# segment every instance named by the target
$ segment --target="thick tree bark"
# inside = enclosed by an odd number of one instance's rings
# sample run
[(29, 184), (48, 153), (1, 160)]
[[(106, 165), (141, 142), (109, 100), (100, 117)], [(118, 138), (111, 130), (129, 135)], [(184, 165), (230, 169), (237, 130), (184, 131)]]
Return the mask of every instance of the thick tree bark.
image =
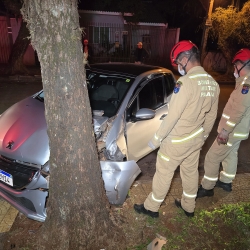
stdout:
[(27, 22), (31, 35), (31, 41), (37, 52), (41, 66), (42, 79), (45, 96), (45, 110), (50, 146), (50, 195), (48, 205), (48, 216), (39, 234), (38, 241), (38, 249), (71, 249), (125, 249), (123, 235), (110, 214), (110, 206), (106, 197), (98, 159), (92, 123), (92, 118), (88, 95), (84, 70), (82, 46), (81, 41), (81, 32), (77, 7), (77, 0), (24, 0), (24, 4), (22, 9), (23, 15)]

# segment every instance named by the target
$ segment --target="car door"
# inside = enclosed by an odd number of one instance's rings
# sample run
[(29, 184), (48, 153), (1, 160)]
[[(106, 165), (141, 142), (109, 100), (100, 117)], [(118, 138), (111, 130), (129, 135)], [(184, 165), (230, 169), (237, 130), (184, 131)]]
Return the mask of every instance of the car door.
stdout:
[[(133, 160), (137, 161), (152, 151), (152, 150), (148, 145), (149, 140), (153, 137), (155, 133), (158, 129), (162, 121), (162, 119), (168, 112), (168, 108), (166, 94), (167, 93), (163, 75), (160, 76), (149, 81), (147, 83), (137, 94), (136, 92), (136, 97), (132, 98), (133, 102), (129, 104), (127, 111), (127, 123), (126, 129), (128, 152), (128, 156), (129, 160)], [(137, 111), (142, 108), (146, 108), (150, 109), (155, 110), (155, 118), (148, 120), (135, 121), (134, 117)]]

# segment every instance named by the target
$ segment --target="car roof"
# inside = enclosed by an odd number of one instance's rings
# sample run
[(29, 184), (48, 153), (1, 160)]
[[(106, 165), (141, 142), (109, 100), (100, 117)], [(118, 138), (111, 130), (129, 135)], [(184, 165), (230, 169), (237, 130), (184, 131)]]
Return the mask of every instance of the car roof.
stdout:
[(143, 65), (131, 63), (99, 63), (95, 64), (92, 64), (88, 67), (86, 67), (86, 70), (96, 71), (106, 73), (124, 75), (132, 77), (135, 77), (145, 72), (153, 70), (162, 69), (164, 69), (162, 67), (149, 65)]

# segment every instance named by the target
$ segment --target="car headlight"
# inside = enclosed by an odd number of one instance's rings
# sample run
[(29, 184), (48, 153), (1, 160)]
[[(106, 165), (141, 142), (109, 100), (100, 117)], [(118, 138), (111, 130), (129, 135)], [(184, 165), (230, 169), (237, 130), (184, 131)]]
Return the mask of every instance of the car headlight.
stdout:
[(115, 161), (123, 161), (123, 160), (125, 156), (120, 150), (118, 146), (117, 145), (116, 141), (113, 141), (108, 147), (107, 149), (106, 147), (105, 155), (107, 159)]

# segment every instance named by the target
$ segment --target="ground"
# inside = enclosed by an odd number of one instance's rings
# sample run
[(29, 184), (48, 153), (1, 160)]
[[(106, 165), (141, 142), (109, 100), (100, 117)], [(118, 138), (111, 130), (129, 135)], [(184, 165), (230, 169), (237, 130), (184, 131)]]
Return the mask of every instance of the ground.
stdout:
[[(166, 238), (167, 242), (163, 249), (187, 249), (198, 250), (202, 249), (225, 250), (233, 250), (238, 249), (245, 250), (249, 250), (250, 240), (250, 219), (249, 221), (250, 207), (249, 201), (250, 199), (249, 188), (244, 190), (242, 187), (249, 181), (249, 175), (245, 176), (241, 174), (235, 179), (235, 188), (233, 192), (228, 193), (219, 188), (215, 188), (215, 196), (202, 198), (197, 200), (196, 209), (194, 218), (190, 218), (186, 217), (182, 210), (175, 207), (174, 202), (174, 198), (181, 196), (181, 182), (177, 172), (171, 185), (170, 191), (163, 203), (159, 211), (160, 217), (156, 219), (136, 213), (133, 208), (133, 203), (140, 203), (144, 201), (151, 188), (151, 182), (145, 178), (136, 180), (132, 187), (126, 200), (122, 206), (111, 206), (111, 211), (122, 228), (126, 239), (127, 246), (126, 250), (145, 250), (147, 245), (155, 239), (157, 234)], [(31, 240), (35, 236), (39, 236), (39, 229), (43, 224), (29, 219), (19, 213), (10, 231), (0, 238), (0, 249), (9, 250), (9, 249), (20, 250), (36, 250), (38, 249)], [(234, 206), (230, 204), (244, 199), (248, 201), (247, 205), (241, 207), (235, 212), (228, 213), (220, 208), (222, 204), (229, 202), (227, 210), (234, 210)], [(31, 239), (27, 242), (27, 238)]]

